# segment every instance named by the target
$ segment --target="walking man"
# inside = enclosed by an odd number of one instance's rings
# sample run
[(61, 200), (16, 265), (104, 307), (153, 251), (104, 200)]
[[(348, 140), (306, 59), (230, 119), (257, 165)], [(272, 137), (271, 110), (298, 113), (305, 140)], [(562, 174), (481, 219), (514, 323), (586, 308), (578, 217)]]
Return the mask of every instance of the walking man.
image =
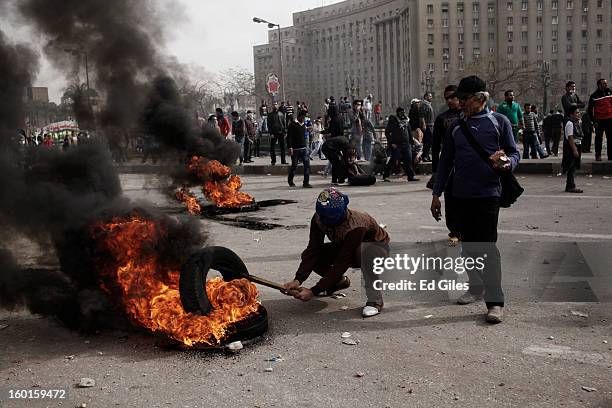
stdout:
[(514, 137), (515, 143), (518, 143), (519, 139), (519, 129), (523, 129), (523, 112), (522, 112), (519, 104), (515, 102), (515, 98), (513, 90), (508, 90), (504, 92), (505, 101), (500, 104), (497, 108), (496, 112), (505, 115), (509, 119), (511, 124)]
[(268, 127), (270, 134), (270, 150), (271, 164), (276, 165), (276, 155), (275, 148), (277, 141), (280, 148), (281, 163), (286, 165), (285, 146), (286, 123), (284, 114), (279, 110), (277, 102), (274, 102), (272, 112), (267, 116)]
[(563, 154), (562, 166), (563, 170), (567, 175), (565, 191), (569, 193), (583, 193), (583, 190), (576, 188), (575, 179), (575, 171), (580, 168), (582, 133), (582, 127), (580, 121), (580, 111), (577, 105), (571, 105), (568, 110), (568, 120), (565, 126)]
[(612, 91), (608, 87), (608, 81), (605, 79), (599, 79), (597, 82), (597, 89), (590, 97), (588, 107), (588, 113), (595, 128), (595, 151), (596, 161), (601, 161), (603, 138), (603, 134), (606, 133), (607, 145), (607, 156), (608, 160), (612, 160), (612, 147), (610, 143), (612, 140)]
[[(499, 209), (499, 199), (501, 191), (499, 172), (513, 170), (521, 158), (516, 146), (510, 121), (503, 115), (489, 110), (486, 106), (489, 95), (484, 81), (475, 75), (461, 79), (457, 91), (464, 117), (451, 126), (447, 135), (439, 163), (436, 183), (434, 187), (431, 208), (432, 215), (438, 222), (441, 218), (441, 203), (439, 198), (450, 178), (453, 184), (452, 190), (459, 231), (462, 242), (462, 258), (484, 258), (484, 268), (480, 271), (476, 269), (469, 272), (469, 290), (457, 300), (459, 304), (469, 304), (484, 299), (488, 310), (486, 320), (491, 323), (500, 323), (503, 318), (504, 296), (501, 284), (501, 257), (496, 245)], [(490, 162), (486, 164), (475, 148), (476, 144), (488, 154)]]
[(430, 153), (432, 145), (433, 140), (434, 114), (433, 108), (431, 103), (433, 99), (432, 93), (427, 91), (424, 95), (423, 100), (421, 104), (421, 115), (423, 119), (424, 128), (423, 129), (423, 162), (430, 162), (431, 160)]
[[(427, 188), (433, 189), (436, 181), (436, 177), (440, 156), (440, 152), (446, 142), (446, 135), (450, 127), (460, 118), (461, 112), (459, 100), (456, 94), (457, 86), (453, 85), (448, 85), (444, 91), (444, 96), (448, 109), (437, 116), (434, 124), (433, 133), (432, 156), (432, 174), (431, 178), (427, 184)], [(449, 239), (454, 245), (459, 241), (459, 235), (456, 218), (453, 212), (454, 208), (452, 190), (452, 183), (447, 183), (444, 192), (445, 213), (446, 224), (449, 230)]]
[(304, 173), (303, 188), (313, 188), (309, 183), (310, 167), (310, 153), (308, 147), (308, 139), (305, 122), (306, 112), (300, 109), (297, 114), (297, 118), (289, 125), (287, 137), (287, 145), (291, 159), (291, 164), (288, 176), (288, 183), (290, 187), (295, 187), (294, 181), (294, 177), (297, 166), (300, 161), (303, 163)]

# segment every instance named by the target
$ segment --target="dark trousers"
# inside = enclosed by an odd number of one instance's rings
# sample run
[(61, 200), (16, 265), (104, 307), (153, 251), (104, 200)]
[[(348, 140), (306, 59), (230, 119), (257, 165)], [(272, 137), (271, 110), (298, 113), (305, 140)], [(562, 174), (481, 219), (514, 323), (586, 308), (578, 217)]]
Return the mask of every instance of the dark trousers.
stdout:
[(322, 149), (323, 152), (331, 164), (332, 168), (331, 172), (332, 174), (332, 183), (341, 183), (345, 182), (348, 175), (347, 151), (339, 150), (334, 148), (330, 148), (330, 144), (327, 142), (323, 144)]
[(245, 161), (251, 161), (252, 155), (251, 150), (252, 152), (252, 149), (253, 141), (247, 136), (244, 141), (244, 151), (243, 155)]
[(388, 154), (387, 163), (382, 177), (387, 178), (390, 176), (392, 170), (396, 165), (400, 160), (409, 181), (415, 178), (415, 174), (413, 166), (412, 151), (411, 145), (407, 143), (396, 147), (395, 148), (391, 147), (388, 148)]
[(484, 258), (484, 268), (481, 272), (475, 268), (468, 272), (470, 293), (478, 295), (484, 293), (484, 297), (487, 307), (496, 306), (504, 306), (504, 296), (501, 285), (501, 256), (496, 245), (499, 208), (499, 198), (493, 197), (468, 199), (455, 197), (454, 201), (456, 209), (455, 213), (462, 241), (462, 257)]
[(286, 164), (285, 143), (285, 134), (276, 134), (271, 136), (270, 141), (270, 151), (271, 163), (274, 164), (276, 163), (276, 155), (275, 148), (277, 141), (280, 148), (280, 156), (282, 164)]
[(259, 133), (255, 136), (253, 144), (253, 153), (256, 157), (260, 157), (260, 151), (261, 137), (261, 133)]
[(598, 124), (595, 130), (595, 153), (596, 157), (601, 157), (602, 153), (603, 139), (603, 135), (605, 132), (607, 143), (607, 152), (608, 160), (612, 160), (612, 147), (610, 143), (612, 139), (612, 119), (607, 119), (598, 121)]
[(552, 140), (552, 153), (556, 156), (558, 155), (558, 151), (561, 138), (562, 131), (558, 128), (559, 129), (553, 129), (551, 134)]
[(551, 144), (552, 136), (551, 132), (547, 131), (545, 132), (544, 133), (545, 145), (546, 149), (546, 153), (550, 155), (552, 151), (551, 148)]
[(428, 157), (432, 148), (433, 140), (433, 134), (432, 127), (428, 126), (427, 126), (424, 133), (423, 140), (423, 157)]
[(564, 144), (564, 150), (563, 154), (566, 156), (563, 160), (567, 162), (567, 167), (566, 171), (567, 175), (566, 182), (566, 191), (576, 188), (575, 179), (575, 174), (577, 169), (580, 169), (581, 157), (581, 145), (576, 145), (578, 151), (579, 157), (577, 158), (574, 156), (571, 148), (567, 140)]
[(303, 185), (309, 185), (310, 166), (310, 162), (309, 149), (303, 148), (304, 149), (293, 150), (293, 154), (291, 156), (291, 165), (289, 170), (288, 179), (288, 183), (292, 185), (299, 160), (303, 163), (304, 171), (304, 176)]
[(531, 158), (538, 159), (536, 146), (537, 140), (537, 135), (533, 132), (523, 131), (523, 145), (524, 149), (523, 154), (523, 159), (528, 159), (531, 154)]
[[(456, 211), (456, 205), (452, 191), (452, 187), (450, 188), (447, 187), (444, 192), (445, 215), (445, 219), (447, 227), (449, 231), (449, 237), (460, 238), (459, 228)], [(449, 176), (453, 178), (453, 175)]]

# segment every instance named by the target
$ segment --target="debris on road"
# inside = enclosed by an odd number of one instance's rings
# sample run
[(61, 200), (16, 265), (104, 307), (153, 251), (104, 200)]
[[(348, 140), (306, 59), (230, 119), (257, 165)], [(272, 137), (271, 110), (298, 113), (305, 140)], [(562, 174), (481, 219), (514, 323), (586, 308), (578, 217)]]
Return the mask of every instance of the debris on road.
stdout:
[(428, 319), (434, 316), (431, 314), (428, 315), (423, 316), (425, 317), (423, 318)]
[(547, 265), (551, 263), (547, 260), (545, 258), (542, 263), (543, 264)]
[(75, 357), (75, 355), (67, 355), (69, 356), (65, 356), (64, 359), (71, 360), (73, 360)]
[(363, 372), (358, 372), (356, 373), (355, 373), (354, 377), (360, 378), (365, 376), (365, 373)]
[(597, 391), (597, 389), (592, 387), (584, 386), (580, 387), (585, 391), (589, 392), (593, 392)]
[(235, 341), (228, 344), (227, 348), (232, 351), (237, 351), (243, 349), (244, 346), (243, 345), (241, 341)]
[(349, 332), (344, 332), (341, 334), (341, 338), (349, 338), (351, 337), (351, 333)]
[(0, 330), (6, 329), (6, 328), (10, 326), (7, 324), (0, 324)]
[(587, 318), (590, 316), (587, 314), (579, 311), (571, 310), (570, 309), (570, 313), (575, 316), (586, 318)]
[(346, 294), (341, 292), (340, 292), (333, 294), (331, 297), (335, 299), (338, 299), (346, 297)]
[(549, 336), (548, 338), (549, 340), (553, 340), (555, 338), (553, 336)]
[(95, 380), (91, 378), (84, 377), (83, 379), (82, 377), (77, 385), (79, 388), (87, 388), (94, 387), (95, 385)]
[(279, 355), (278, 356), (274, 356), (267, 359), (264, 361), (273, 362), (281, 362), (285, 360)]
[(347, 306), (343, 306), (342, 305), (341, 310), (347, 310), (350, 308)]
[(529, 225), (526, 225), (527, 228), (531, 230), (535, 230), (539, 229), (539, 226), (533, 225), (527, 224)]
[(264, 369), (264, 372), (272, 372), (273, 370), (273, 368), (272, 367), (268, 367)]
[(358, 342), (350, 338), (347, 338), (343, 340), (342, 343), (346, 345), (357, 345), (358, 343)]

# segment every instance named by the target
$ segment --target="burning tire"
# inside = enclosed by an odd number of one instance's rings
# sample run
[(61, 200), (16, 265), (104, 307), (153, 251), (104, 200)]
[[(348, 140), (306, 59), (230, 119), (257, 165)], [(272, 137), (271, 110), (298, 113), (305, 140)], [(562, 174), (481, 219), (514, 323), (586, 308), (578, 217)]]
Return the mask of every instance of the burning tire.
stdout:
[(198, 314), (205, 315), (211, 310), (211, 304), (206, 292), (205, 286), (208, 272), (212, 269), (220, 272), (224, 280), (228, 281), (239, 278), (248, 276), (249, 272), (246, 266), (238, 255), (229, 249), (221, 246), (211, 246), (203, 249), (197, 252), (183, 265), (180, 276), (179, 287), (181, 302), (185, 311)]

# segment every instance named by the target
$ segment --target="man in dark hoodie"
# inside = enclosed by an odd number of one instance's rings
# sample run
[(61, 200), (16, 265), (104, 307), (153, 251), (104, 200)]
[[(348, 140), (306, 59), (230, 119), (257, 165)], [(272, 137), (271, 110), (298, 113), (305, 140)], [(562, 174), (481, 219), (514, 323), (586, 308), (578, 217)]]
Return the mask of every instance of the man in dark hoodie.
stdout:
[[(496, 243), (501, 190), (499, 171), (513, 171), (521, 158), (515, 142), (510, 121), (502, 114), (490, 111), (486, 106), (489, 95), (484, 81), (476, 76), (470, 76), (462, 79), (456, 91), (463, 111), (463, 117), (452, 125), (447, 134), (438, 167), (438, 172), (431, 205), (431, 213), (438, 222), (441, 218), (441, 203), (439, 199), (451, 177), (453, 182), (452, 190), (459, 231), (462, 242), (462, 258), (484, 259), (484, 268), (468, 271), (469, 281), (469, 290), (457, 300), (459, 304), (469, 304), (484, 299), (488, 310), (486, 320), (491, 323), (500, 323), (503, 318), (504, 296), (501, 285), (501, 258)], [(474, 142), (489, 155), (488, 162), (484, 161), (470, 141), (470, 134)]]
[[(344, 275), (349, 267), (361, 268), (364, 280), (367, 302), (362, 311), (363, 317), (370, 317), (379, 314), (383, 307), (382, 291), (374, 289), (374, 281), (379, 279), (373, 271), (374, 258), (384, 258), (389, 256), (389, 235), (372, 216), (364, 212), (348, 209), (349, 197), (334, 188), (327, 188), (320, 193), (316, 202), (316, 214), (311, 218), (309, 242), (301, 257), (301, 262), (293, 280), (285, 284), (285, 293), (305, 302), (316, 296), (327, 296), (350, 286), (350, 279)], [(309, 289), (301, 286), (313, 271), (322, 277), (315, 286)], [(326, 243), (325, 236), (331, 241)]]
[(296, 119), (292, 121), (289, 125), (287, 137), (287, 145), (291, 159), (291, 165), (289, 169), (288, 180), (289, 187), (295, 187), (294, 181), (294, 177), (297, 166), (300, 161), (303, 163), (304, 173), (303, 188), (313, 188), (309, 183), (310, 167), (310, 153), (308, 148), (305, 122), (306, 112), (302, 110), (298, 111)]
[(276, 155), (275, 148), (277, 141), (280, 147), (281, 163), (286, 165), (285, 146), (286, 123), (284, 114), (279, 110), (277, 102), (273, 102), (273, 107), (267, 118), (268, 127), (270, 134), (270, 150), (271, 164), (276, 165)]
[(411, 137), (409, 126), (402, 126), (400, 120), (406, 117), (405, 111), (401, 106), (396, 109), (396, 116), (390, 115), (385, 131), (385, 135), (387, 139), (388, 161), (383, 176), (383, 181), (388, 182), (392, 170), (400, 160), (409, 182), (418, 180), (415, 176), (413, 165)]

